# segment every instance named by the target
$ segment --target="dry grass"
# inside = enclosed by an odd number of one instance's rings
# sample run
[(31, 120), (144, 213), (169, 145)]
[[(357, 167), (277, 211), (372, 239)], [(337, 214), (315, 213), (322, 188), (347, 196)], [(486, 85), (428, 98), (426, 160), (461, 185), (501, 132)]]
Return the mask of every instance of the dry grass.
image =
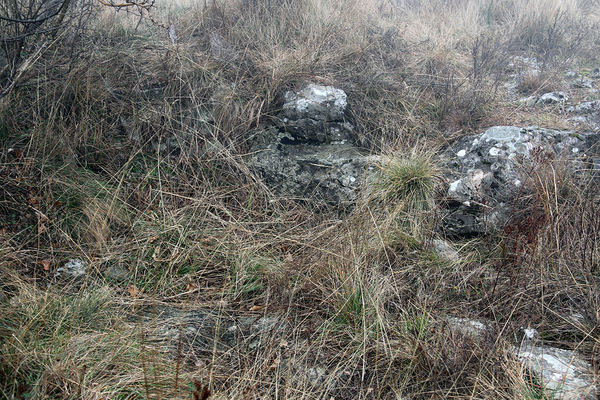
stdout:
[[(73, 48), (56, 47), (44, 54), (27, 83), (0, 102), (0, 247), (2, 316), (0, 320), (0, 393), (7, 398), (191, 398), (197, 381), (210, 387), (212, 398), (490, 398), (522, 399), (529, 386), (506, 348), (521, 325), (529, 322), (562, 347), (577, 348), (598, 367), (598, 295), (597, 203), (591, 187), (546, 159), (530, 175), (531, 196), (519, 203), (514, 215), (540, 215), (536, 230), (513, 229), (505, 236), (457, 244), (460, 260), (446, 261), (429, 248), (435, 234), (438, 173), (431, 152), (407, 150), (434, 148), (499, 118), (496, 106), (511, 55), (537, 56), (545, 74), (565, 63), (590, 62), (598, 39), (590, 28), (598, 20), (598, 6), (582, 0), (416, 1), (243, 0), (197, 2), (189, 0), (155, 5), (153, 21), (130, 12), (103, 9)], [(245, 165), (244, 158), (260, 127), (280, 110), (283, 92), (308, 82), (331, 84), (346, 90), (358, 144), (376, 151), (394, 149), (394, 156), (382, 169), (383, 179), (348, 216), (275, 197)], [(130, 320), (140, 306), (152, 304), (214, 311), (221, 316), (276, 316), (288, 323), (285, 331), (265, 334), (258, 349), (242, 340), (224, 350), (216, 346), (177, 357), (145, 339), (161, 329), (161, 321)], [(446, 315), (492, 319), (494, 335), (480, 342), (447, 329)], [(72, 257), (88, 261), (91, 270), (82, 285), (65, 285), (54, 278), (54, 271)], [(568, 311), (583, 313), (586, 321), (581, 326), (561, 318)], [(177, 39), (173, 44), (161, 25), (176, 27)], [(107, 275), (115, 267), (126, 271), (124, 280)]]

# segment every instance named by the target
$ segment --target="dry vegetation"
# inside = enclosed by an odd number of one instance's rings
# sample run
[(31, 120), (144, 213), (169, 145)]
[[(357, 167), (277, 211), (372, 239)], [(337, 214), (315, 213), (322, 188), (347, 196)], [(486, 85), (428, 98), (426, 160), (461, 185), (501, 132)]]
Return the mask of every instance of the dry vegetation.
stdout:
[[(449, 262), (432, 252), (440, 171), (428, 149), (443, 145), (453, 138), (504, 122), (497, 112), (508, 59), (516, 54), (538, 57), (548, 78), (568, 65), (589, 66), (598, 61), (600, 5), (592, 0), (347, 0), (226, 0), (158, 2), (151, 8), (113, 8), (82, 0), (74, 2), (58, 34), (0, 102), (0, 398), (134, 399), (201, 398), (205, 384), (213, 399), (250, 398), (336, 399), (473, 398), (504, 399), (547, 398), (551, 395), (530, 385), (505, 347), (527, 323), (564, 348), (577, 348), (600, 369), (600, 277), (598, 245), (600, 214), (593, 187), (562, 168), (560, 161), (539, 155), (529, 167), (532, 193), (515, 204), (515, 218), (502, 235), (460, 243), (461, 262)], [(359, 145), (394, 155), (381, 168), (380, 179), (351, 214), (346, 216), (274, 196), (243, 162), (257, 128), (279, 110), (284, 92), (308, 82), (331, 84), (346, 91)], [(215, 349), (192, 362), (146, 340), (158, 326), (135, 317), (140, 307), (154, 304), (209, 309), (221, 314), (285, 317), (291, 328), (256, 350), (239, 345), (224, 353)], [(491, 319), (497, 331), (483, 344), (444, 329), (445, 315)], [(73, 257), (89, 262), (90, 272), (78, 285), (65, 285), (54, 278), (56, 269)], [(316, 384), (291, 366), (327, 368), (327, 376)], [(107, 279), (106, 271), (116, 267), (128, 270), (125, 279)], [(530, 79), (521, 90), (533, 92), (549, 82)], [(564, 319), (569, 311), (586, 316), (583, 324)], [(169, 25), (176, 28), (176, 38), (168, 35)]]

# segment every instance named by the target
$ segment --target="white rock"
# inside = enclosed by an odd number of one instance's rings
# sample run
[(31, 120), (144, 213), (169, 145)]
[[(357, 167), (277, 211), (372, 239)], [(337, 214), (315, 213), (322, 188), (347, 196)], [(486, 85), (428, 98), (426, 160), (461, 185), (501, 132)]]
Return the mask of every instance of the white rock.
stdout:
[(565, 102), (569, 100), (569, 97), (564, 92), (560, 91), (556, 92), (551, 92), (543, 94), (539, 99), (538, 98), (537, 104), (560, 104)]
[(86, 275), (88, 271), (88, 266), (86, 262), (82, 260), (78, 259), (71, 259), (62, 267), (58, 268), (55, 274), (55, 277), (78, 278), (82, 277)]
[(525, 366), (531, 370), (542, 382), (545, 388), (555, 396), (552, 398), (567, 400), (590, 400), (597, 399), (598, 390), (594, 384), (594, 375), (592, 366), (573, 351), (545, 346), (537, 346), (527, 340), (521, 348), (515, 347), (513, 351)]
[(459, 253), (453, 248), (451, 244), (444, 240), (440, 239), (435, 239), (431, 242), (436, 253), (442, 258), (448, 261), (453, 262), (460, 260)]

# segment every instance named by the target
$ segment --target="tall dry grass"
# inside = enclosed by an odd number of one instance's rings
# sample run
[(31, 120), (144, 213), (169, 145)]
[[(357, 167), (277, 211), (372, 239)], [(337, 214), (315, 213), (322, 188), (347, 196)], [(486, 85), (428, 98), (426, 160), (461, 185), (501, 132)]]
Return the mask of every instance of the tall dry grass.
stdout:
[[(3, 307), (10, 311), (2, 317), (1, 393), (7, 397), (28, 393), (43, 398), (99, 398), (123, 393), (122, 398), (190, 397), (197, 377), (211, 388), (213, 398), (281, 397), (286, 398), (522, 398), (528, 387), (515, 362), (504, 350), (523, 323), (533, 323), (563, 347), (581, 348), (591, 360), (597, 352), (597, 295), (595, 203), (579, 193), (570, 197), (552, 185), (557, 180), (570, 187), (573, 178), (550, 179), (551, 168), (539, 168), (529, 183), (536, 198), (524, 199), (515, 212), (534, 207), (545, 221), (526, 248), (515, 247), (528, 232), (455, 244), (461, 258), (452, 262), (433, 253), (437, 169), (428, 153), (390, 160), (388, 180), (349, 216), (273, 196), (243, 161), (259, 131), (280, 110), (283, 92), (313, 82), (341, 87), (349, 94), (349, 118), (356, 128), (356, 143), (373, 150), (404, 154), (411, 148), (432, 148), (494, 121), (508, 59), (517, 54), (537, 57), (548, 70), (568, 64), (595, 62), (597, 6), (592, 2), (570, 0), (426, 1), (241, 0), (157, 3), (150, 20), (130, 10), (103, 9), (75, 49), (57, 47), (39, 62), (29, 83), (5, 98), (0, 111), (0, 245)], [(224, 352), (212, 347), (198, 360), (187, 354), (178, 359), (143, 341), (139, 331), (151, 332), (164, 322), (127, 322), (128, 304), (137, 302), (216, 310), (223, 314), (277, 316), (291, 325), (281, 336), (265, 334), (268, 344), (256, 350), (241, 342)], [(493, 319), (494, 336), (480, 343), (451, 331), (444, 320), (448, 314)], [(85, 259), (91, 268), (84, 285), (63, 287), (54, 277), (54, 271), (71, 257)], [(576, 298), (577, 312), (587, 310), (583, 327), (559, 318), (572, 307), (567, 298)], [(178, 394), (173, 372), (179, 368), (189, 390)], [(85, 301), (101, 296), (102, 302), (86, 310), (84, 325), (80, 317)], [(172, 24), (178, 36), (173, 43), (164, 28)], [(125, 271), (125, 279), (107, 274), (116, 267)], [(424, 186), (409, 188), (416, 175)], [(414, 201), (395, 202), (411, 193)]]

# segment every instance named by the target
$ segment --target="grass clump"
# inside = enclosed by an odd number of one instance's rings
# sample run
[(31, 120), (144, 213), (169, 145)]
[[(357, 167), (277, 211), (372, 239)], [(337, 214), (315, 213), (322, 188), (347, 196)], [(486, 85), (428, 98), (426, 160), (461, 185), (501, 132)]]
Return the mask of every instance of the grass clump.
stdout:
[(0, 346), (2, 353), (0, 360), (0, 392), (4, 398), (51, 398), (72, 399), (105, 397), (116, 398), (143, 398), (147, 393), (162, 394), (168, 396), (175, 395), (162, 354), (152, 350), (144, 344), (143, 334), (136, 333), (136, 327), (125, 323), (125, 313), (116, 306), (114, 294), (108, 287), (102, 287), (75, 294), (62, 294), (52, 293), (34, 288), (3, 270), (4, 284), (10, 283), (12, 289), (8, 296), (2, 298), (2, 309), (6, 311), (0, 317)]
[[(383, 213), (379, 213), (388, 221), (385, 225), (390, 226), (393, 236), (400, 238), (407, 235), (421, 242), (431, 231), (435, 220), (433, 212), (435, 204), (435, 196), (440, 180), (440, 170), (435, 164), (434, 153), (414, 150), (408, 154), (392, 157), (385, 157), (380, 164), (378, 173), (374, 180), (372, 191), (372, 201), (382, 209)], [(394, 234), (394, 230), (400, 230)]]
[(386, 158), (379, 166), (379, 176), (377, 182), (377, 196), (388, 203), (394, 203), (401, 204), (401, 207), (412, 210), (430, 210), (433, 206), (433, 198), (439, 177), (439, 171), (434, 162), (433, 153), (430, 154), (413, 151), (408, 156), (390, 157)]

